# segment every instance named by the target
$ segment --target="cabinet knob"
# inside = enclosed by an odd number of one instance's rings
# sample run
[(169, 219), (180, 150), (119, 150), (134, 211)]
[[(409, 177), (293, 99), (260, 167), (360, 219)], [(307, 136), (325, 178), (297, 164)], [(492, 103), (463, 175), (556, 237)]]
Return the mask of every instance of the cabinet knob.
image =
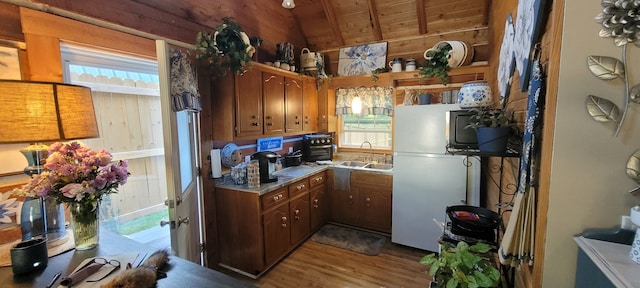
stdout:
[(371, 205), (371, 198), (368, 197), (364, 200), (366, 200), (366, 207), (370, 207)]
[(270, 119), (268, 120), (272, 119), (272, 116), (267, 115), (266, 117), (265, 115), (265, 119)]
[(286, 216), (282, 216), (282, 218), (281, 218), (283, 222), (286, 222), (287, 221), (287, 217)]
[(316, 183), (318, 183), (322, 181), (323, 177), (317, 177), (315, 180)]
[(267, 126), (273, 126), (273, 125), (270, 121), (269, 123), (268, 121)]
[(280, 226), (285, 227), (287, 227), (287, 225), (288, 224), (284, 223)]
[(253, 119), (257, 119), (257, 115), (251, 115), (252, 120)]
[(258, 122), (254, 122), (253, 121), (252, 126), (259, 126)]

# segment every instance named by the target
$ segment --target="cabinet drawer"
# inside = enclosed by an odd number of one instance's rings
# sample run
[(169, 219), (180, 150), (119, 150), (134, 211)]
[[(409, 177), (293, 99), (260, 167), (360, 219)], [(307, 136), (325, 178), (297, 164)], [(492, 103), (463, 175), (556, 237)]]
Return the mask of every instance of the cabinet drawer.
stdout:
[(323, 171), (310, 177), (310, 179), (309, 177), (310, 187), (313, 187), (324, 184), (326, 180), (326, 172)]
[(265, 210), (270, 208), (278, 204), (286, 201), (289, 197), (288, 192), (286, 188), (282, 188), (268, 193), (262, 196), (261, 199), (262, 209)]
[(302, 193), (303, 192), (308, 191), (309, 187), (309, 180), (310, 179), (306, 178), (305, 179), (294, 183), (289, 185), (288, 188), (289, 193), (292, 198)]

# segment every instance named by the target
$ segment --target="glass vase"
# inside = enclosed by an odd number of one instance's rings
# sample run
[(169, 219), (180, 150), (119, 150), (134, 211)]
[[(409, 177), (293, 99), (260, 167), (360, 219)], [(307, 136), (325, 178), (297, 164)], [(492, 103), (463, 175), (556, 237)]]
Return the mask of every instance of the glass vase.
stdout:
[(70, 202), (69, 207), (71, 214), (71, 220), (75, 242), (75, 250), (86, 250), (94, 248), (98, 245), (99, 237), (99, 209), (98, 205), (94, 206), (90, 203), (89, 204), (74, 202)]

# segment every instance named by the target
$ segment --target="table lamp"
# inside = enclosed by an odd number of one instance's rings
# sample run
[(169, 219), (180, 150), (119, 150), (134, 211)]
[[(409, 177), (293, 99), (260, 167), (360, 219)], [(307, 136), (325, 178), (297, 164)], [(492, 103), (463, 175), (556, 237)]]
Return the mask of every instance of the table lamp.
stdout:
[[(40, 173), (46, 160), (48, 146), (42, 142), (50, 142), (99, 137), (97, 125), (90, 88), (62, 83), (12, 80), (0, 80), (0, 131), (0, 143), (31, 143), (19, 151), (27, 158), (28, 165), (24, 170), (25, 174), (32, 176)], [(53, 198), (47, 197), (43, 199), (26, 199), (23, 205), (21, 226), (24, 240), (40, 235), (46, 236), (49, 243), (66, 236), (64, 210), (61, 204), (57, 204)]]

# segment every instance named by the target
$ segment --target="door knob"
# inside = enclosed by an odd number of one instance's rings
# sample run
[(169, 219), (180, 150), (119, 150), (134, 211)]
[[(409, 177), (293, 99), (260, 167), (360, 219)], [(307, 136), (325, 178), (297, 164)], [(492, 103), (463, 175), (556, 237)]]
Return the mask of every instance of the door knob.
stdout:
[(160, 226), (163, 227), (167, 225), (170, 225), (170, 228), (173, 229), (175, 228), (175, 222), (171, 221), (163, 220), (160, 221)]

